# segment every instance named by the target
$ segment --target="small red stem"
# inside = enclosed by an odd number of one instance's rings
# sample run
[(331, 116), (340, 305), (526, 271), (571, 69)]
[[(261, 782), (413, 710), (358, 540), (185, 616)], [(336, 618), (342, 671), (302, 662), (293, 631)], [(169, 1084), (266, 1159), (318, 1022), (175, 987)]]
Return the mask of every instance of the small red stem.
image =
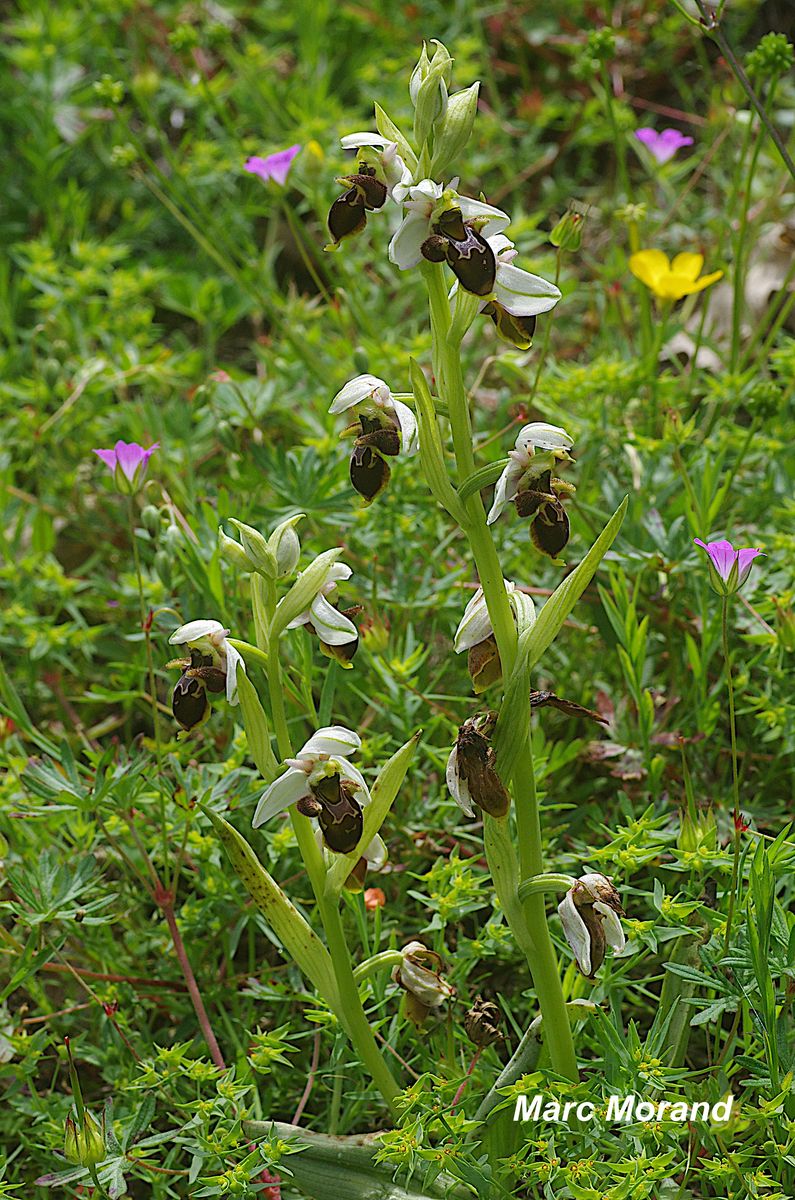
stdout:
[(218, 1043), (213, 1031), (177, 924), (173, 907), (173, 899), (170, 894), (159, 891), (154, 895), (164, 915), (193, 1005), (200, 1026), (214, 1063), (220, 1070), (226, 1070), (226, 1065)]
[(451, 1116), (455, 1111), (455, 1109), (466, 1087), (468, 1081), (477, 1063), (482, 1052), (482, 1047), (477, 1049), (468, 1069), (465, 1077), (458, 1089), (453, 1100), (451, 1108)]

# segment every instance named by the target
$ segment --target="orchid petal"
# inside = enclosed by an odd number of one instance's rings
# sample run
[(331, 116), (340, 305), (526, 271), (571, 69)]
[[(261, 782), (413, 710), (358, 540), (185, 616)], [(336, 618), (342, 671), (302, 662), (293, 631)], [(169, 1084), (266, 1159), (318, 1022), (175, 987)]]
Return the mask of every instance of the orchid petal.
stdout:
[(566, 939), (573, 952), (579, 968), (586, 977), (591, 977), (591, 945), (589, 932), (574, 902), (571, 891), (569, 891), (559, 905), (558, 910)]
[(384, 398), (391, 396), (388, 386), (382, 379), (370, 374), (362, 374), (348, 381), (340, 391), (335, 396), (329, 409), (330, 413), (335, 414), (345, 411), (366, 400), (379, 394)]
[(405, 403), (393, 397), (391, 403), (401, 431), (402, 439), (402, 449), (404, 454), (411, 456), (415, 454), (419, 448), (417, 420), (413, 410)]
[(361, 748), (361, 739), (357, 733), (341, 726), (335, 725), (317, 730), (309, 739), (298, 753), (300, 759), (311, 758), (321, 755), (340, 755), (345, 757)]
[(511, 264), (498, 261), (495, 280), (494, 295), (497, 301), (511, 314), (517, 316), (533, 316), (550, 310), (561, 299), (561, 292), (556, 285)]
[[(429, 218), (420, 213), (409, 213), (404, 219), (389, 244), (388, 253), (389, 260), (403, 270), (409, 269), (419, 264), (422, 258), (421, 249), (430, 232)], [(412, 193), (418, 189), (412, 189)]]
[(626, 941), (620, 919), (616, 912), (605, 903), (596, 900), (593, 906), (595, 911), (603, 916), (603, 925), (606, 941), (619, 954), (625, 947)]
[(229, 703), (234, 705), (238, 703), (237, 674), (238, 669), (245, 671), (245, 664), (241, 654), (228, 641), (224, 639), (223, 648), (226, 658), (226, 697)]
[(510, 217), (504, 212), (482, 201), (462, 196), (457, 196), (455, 202), (462, 214), (464, 221), (480, 218), (488, 218), (487, 223), (481, 227), (481, 235), (487, 238), (503, 231), (510, 223)]
[(320, 595), (315, 598), (310, 607), (310, 616), (311, 622), (320, 640), (330, 646), (343, 645), (358, 640), (358, 630), (352, 621), (326, 600), (324, 596)]
[(529, 447), (547, 450), (570, 450), (573, 445), (573, 438), (562, 428), (543, 422), (533, 422), (523, 427), (517, 436), (514, 448), (521, 453), (526, 453)]
[(224, 635), (228, 632), (221, 623), (216, 620), (198, 619), (182, 625), (169, 636), (169, 644), (186, 644), (219, 634)]
[(450, 794), (465, 814), (471, 818), (475, 817), (475, 812), (469, 789), (468, 783), (459, 774), (457, 745), (455, 745), (450, 753), (446, 769), (446, 783)]
[(309, 794), (307, 776), (304, 771), (291, 767), (269, 786), (261, 797), (254, 814), (252, 825), (258, 827), (278, 813), (288, 809), (304, 796)]

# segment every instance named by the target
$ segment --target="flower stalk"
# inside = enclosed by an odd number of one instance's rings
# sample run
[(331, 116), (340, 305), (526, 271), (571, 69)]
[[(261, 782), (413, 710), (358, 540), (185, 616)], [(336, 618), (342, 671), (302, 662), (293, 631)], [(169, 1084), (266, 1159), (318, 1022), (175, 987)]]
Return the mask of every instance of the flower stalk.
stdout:
[[(543, 873), (541, 830), (533, 768), (529, 695), (522, 719), (525, 730), (521, 772), (514, 772), (513, 789), (519, 845), (519, 862), (507, 835), (508, 816), (496, 819), (484, 814), (486, 852), (495, 887), (517, 941), (526, 956), (539, 998), (553, 1069), (575, 1081), (579, 1074), (563, 995), (558, 965), (548, 930), (543, 896), (531, 895), (521, 904), (518, 899), (519, 880)], [(439, 397), (448, 409), (459, 486), (475, 472), (471, 419), (461, 366), (459, 329), (451, 330), (450, 312), (441, 264), (422, 263), (422, 270), (428, 292), (433, 345), (434, 370)], [(470, 544), (506, 679), (513, 669), (517, 654), (517, 631), (496, 547), (477, 491), (464, 500), (466, 522), (462, 527)]]

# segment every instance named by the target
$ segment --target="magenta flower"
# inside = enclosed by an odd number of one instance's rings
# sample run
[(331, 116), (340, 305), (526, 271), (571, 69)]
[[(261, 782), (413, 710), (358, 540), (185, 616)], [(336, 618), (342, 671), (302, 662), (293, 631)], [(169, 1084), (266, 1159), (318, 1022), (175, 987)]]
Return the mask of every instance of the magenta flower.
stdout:
[(706, 543), (700, 539), (694, 539), (695, 544), (704, 550), (709, 558), (710, 579), (714, 590), (719, 594), (724, 596), (732, 594), (740, 589), (747, 580), (754, 560), (760, 556), (765, 556), (759, 548), (749, 548), (735, 549), (729, 541), (724, 540)]
[(281, 187), (285, 185), (292, 161), (302, 148), (300, 144), (296, 144), (286, 149), (276, 152), (264, 158), (257, 156), (249, 157), (244, 165), (245, 170), (260, 177), (265, 182), (272, 180)]
[(158, 442), (145, 449), (137, 443), (129, 443), (119, 440), (112, 449), (94, 449), (93, 452), (99, 457), (112, 473), (117, 490), (130, 496), (139, 490), (146, 476), (149, 458), (159, 446)]
[(682, 134), (676, 129), (668, 128), (659, 133), (650, 127), (645, 127), (635, 131), (635, 137), (648, 148), (658, 163), (662, 164), (670, 160), (679, 149), (693, 144), (694, 138)]

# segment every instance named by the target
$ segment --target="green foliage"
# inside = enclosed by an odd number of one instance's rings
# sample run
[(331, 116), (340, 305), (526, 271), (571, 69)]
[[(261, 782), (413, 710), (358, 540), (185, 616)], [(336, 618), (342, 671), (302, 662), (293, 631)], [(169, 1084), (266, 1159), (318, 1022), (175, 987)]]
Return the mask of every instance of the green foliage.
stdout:
[[(23, 1), (2, 19), (0, 114), (7, 154), (0, 222), (0, 407), (2, 411), (0, 573), (0, 1195), (85, 1195), (93, 1179), (63, 1157), (65, 1122), (74, 1105), (63, 1038), (70, 1038), (88, 1110), (105, 1115), (107, 1155), (96, 1171), (107, 1194), (157, 1197), (265, 1195), (278, 1174), (283, 1196), (536, 1196), (559, 1200), (789, 1200), (795, 1191), (793, 812), (795, 749), (792, 216), (785, 169), (724, 61), (675, 7), (639, 0), (608, 14), (590, 6), (278, 3), (185, 6)], [(540, 557), (510, 506), (496, 528), (504, 575), (531, 590), (539, 613), (513, 681), (597, 709), (606, 726), (544, 706), (532, 716), (536, 779), (549, 869), (610, 874), (623, 895), (628, 948), (587, 981), (579, 975), (548, 897), (566, 999), (598, 1005), (572, 1021), (582, 1081), (559, 1084), (545, 1059), (501, 1093), (486, 1127), (473, 1116), (538, 1012), (537, 994), (485, 865), (482, 824), (464, 818), (444, 787), (445, 765), (459, 725), (476, 710), (464, 659), (452, 653), (452, 636), (476, 579), (450, 518), (495, 482), (526, 419), (559, 423), (575, 437), (567, 569)], [(303, 713), (361, 731), (361, 762), (391, 865), (364, 883), (385, 896), (342, 892), (341, 927), (356, 964), (422, 937), (442, 958), (457, 999), (416, 1031), (388, 970), (374, 970), (357, 985), (368, 1019), (402, 1088), (397, 1119), (376, 1143), (365, 1138), (391, 1121), (347, 1033), (309, 880), (289, 821), (250, 830), (255, 803), (279, 767), (262, 661), (251, 659), (240, 708), (214, 694), (210, 721), (183, 739), (171, 719), (168, 634), (179, 621), (214, 616), (240, 640), (257, 645), (248, 579), (218, 551), (217, 528), (235, 519), (265, 532), (301, 511), (302, 568), (324, 553), (352, 566), (340, 605), (363, 605), (353, 670), (328, 662), (309, 630), (283, 628), (306, 607), (313, 576), (296, 583), (269, 636), (283, 632), (283, 700), (294, 747), (312, 732)], [(465, 192), (508, 209), (523, 266), (560, 282), (563, 300), (525, 353), (504, 345), (481, 315), (461, 350), (473, 415), (478, 470), (452, 487), (445, 412), (438, 413), (420, 272), (399, 272), (387, 259), (388, 215), (371, 212), (366, 232), (325, 256), (327, 211), (351, 162), (338, 137), (374, 124), (389, 137), (413, 128), (406, 69), (433, 36), (454, 54), (451, 94), (482, 80), (474, 141), (459, 145), (472, 103), (457, 102), (444, 148)], [(414, 460), (394, 459), (390, 485), (369, 510), (354, 496), (331, 398), (350, 376), (367, 370), (415, 400), (432, 499)], [(729, 1125), (610, 1124), (514, 1126), (515, 1095), (534, 1092), (603, 1104), (612, 1092), (736, 1100)], [(721, 26), (781, 130), (793, 105), (792, 46), (755, 5), (726, 5)], [(735, 816), (720, 614), (695, 537), (722, 537), (767, 551), (730, 611), (742, 811)], [(722, 282), (664, 316), (626, 266), (630, 252), (699, 250)], [(92, 451), (119, 441), (160, 442), (142, 492), (128, 505)], [(633, 130), (674, 124), (696, 141), (659, 169), (644, 156)], [(478, 994), (498, 1004), (504, 1041), (475, 1052), (464, 1018)], [(284, 190), (245, 173), (244, 161), (300, 143)], [(548, 236), (573, 200), (586, 213), (580, 246), (558, 252)], [(262, 913), (232, 869), (217, 828), (243, 868), (254, 872), (281, 918)], [(178, 947), (189, 960), (222, 1062), (207, 1044)], [(719, 359), (711, 366), (689, 351), (657, 353), (681, 332)], [(525, 730), (506, 727), (497, 748), (517, 767)], [(336, 892), (354, 857), (332, 872)]]

